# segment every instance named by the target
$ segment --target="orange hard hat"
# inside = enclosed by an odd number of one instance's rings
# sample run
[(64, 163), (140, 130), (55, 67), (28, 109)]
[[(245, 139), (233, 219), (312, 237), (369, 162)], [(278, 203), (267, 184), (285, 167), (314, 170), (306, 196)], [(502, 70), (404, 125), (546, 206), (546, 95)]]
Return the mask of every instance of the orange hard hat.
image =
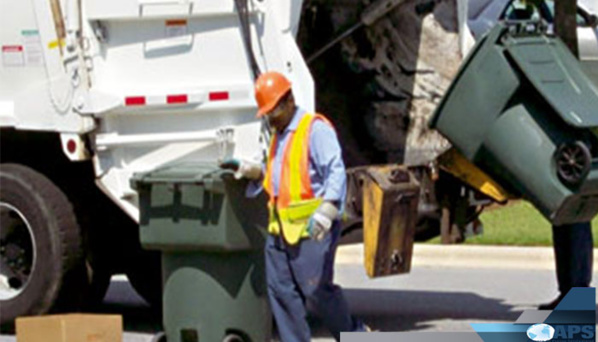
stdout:
[(259, 76), (255, 83), (255, 96), (258, 106), (258, 110), (257, 117), (261, 117), (271, 111), (278, 103), (291, 89), (291, 83), (285, 76), (278, 72), (270, 71)]

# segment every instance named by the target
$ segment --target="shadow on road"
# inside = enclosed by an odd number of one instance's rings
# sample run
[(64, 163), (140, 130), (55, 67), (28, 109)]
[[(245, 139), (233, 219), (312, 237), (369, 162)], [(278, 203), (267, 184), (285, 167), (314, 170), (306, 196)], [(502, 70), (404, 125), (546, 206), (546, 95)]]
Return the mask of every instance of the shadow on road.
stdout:
[[(455, 320), (467, 322), (486, 322), (490, 323), (507, 322), (515, 322), (522, 313), (522, 309), (504, 303), (502, 299), (484, 297), (472, 292), (446, 292), (368, 289), (355, 289), (345, 288), (344, 293), (354, 316), (361, 319), (374, 330), (381, 331), (419, 331), (433, 328), (440, 320)], [(125, 331), (152, 334), (162, 330), (162, 319), (160, 310), (150, 308), (148, 304), (136, 294), (127, 281), (113, 281), (103, 303), (95, 312), (119, 314), (123, 315)], [(310, 323), (314, 337), (324, 338), (331, 337), (318, 318), (310, 317)]]
[[(345, 288), (344, 293), (354, 316), (358, 317), (375, 330), (384, 331), (415, 331), (429, 329), (434, 325), (432, 321), (445, 320), (457, 320), (498, 322), (502, 321), (513, 322), (520, 316), (522, 310), (514, 310), (513, 306), (504, 304), (502, 300), (483, 297), (474, 293), (466, 292), (448, 292), (353, 289)], [(95, 312), (104, 313), (123, 314), (124, 330), (130, 332), (148, 333), (152, 334), (162, 330), (161, 317), (159, 310), (150, 308), (148, 304), (136, 294), (127, 281), (113, 281), (103, 303)], [(316, 317), (309, 317), (314, 337), (330, 337), (326, 329)]]
[[(503, 300), (483, 297), (474, 293), (462, 292), (397, 291), (387, 290), (344, 289), (345, 295), (354, 316), (361, 319), (374, 330), (381, 331), (416, 331), (430, 328), (435, 325), (427, 322), (442, 320), (464, 320), (474, 322), (484, 321), (491, 322), (515, 322), (523, 311), (514, 309), (512, 305), (503, 304)], [(325, 337), (329, 335), (325, 327), (314, 317), (312, 327), (314, 336)]]

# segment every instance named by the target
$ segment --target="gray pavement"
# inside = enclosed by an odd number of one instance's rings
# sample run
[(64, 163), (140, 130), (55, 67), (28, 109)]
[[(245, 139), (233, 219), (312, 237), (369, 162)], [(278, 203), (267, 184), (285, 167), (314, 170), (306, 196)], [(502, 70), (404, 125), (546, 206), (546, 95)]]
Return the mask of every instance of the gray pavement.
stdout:
[[(353, 314), (361, 318), (374, 329), (382, 331), (471, 331), (469, 323), (492, 322), (514, 322), (524, 310), (534, 309), (538, 304), (549, 301), (557, 295), (552, 253), (551, 248), (532, 248), (477, 246), (446, 246), (416, 245), (411, 274), (372, 279), (366, 276), (362, 263), (362, 245), (341, 246), (337, 255), (336, 282), (344, 288), (346, 297)], [(149, 342), (154, 333), (160, 330), (161, 318), (159, 314), (152, 311), (132, 289), (124, 276), (116, 276), (112, 282), (100, 312), (123, 314), (125, 329), (125, 342)], [(332, 341), (318, 320), (314, 318), (311, 323), (315, 341)], [(16, 341), (13, 336), (0, 336), (0, 342)], [(598, 272), (593, 277), (598, 280)]]

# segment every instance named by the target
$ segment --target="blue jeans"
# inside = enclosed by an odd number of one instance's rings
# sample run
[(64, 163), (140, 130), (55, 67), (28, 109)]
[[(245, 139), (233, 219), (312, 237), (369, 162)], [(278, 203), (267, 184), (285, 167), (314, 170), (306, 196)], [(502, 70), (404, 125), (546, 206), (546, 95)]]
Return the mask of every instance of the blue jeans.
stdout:
[(592, 278), (593, 258), (593, 239), (592, 235), (591, 224), (587, 222), (552, 227), (553, 233), (553, 241), (555, 254), (557, 278), (560, 294), (565, 296), (572, 287), (589, 287)]
[(291, 246), (286, 244), (281, 236), (269, 235), (266, 242), (265, 251), (267, 284), (271, 308), (276, 322), (281, 340), (285, 342), (310, 341), (311, 335), (309, 326), (306, 320), (307, 313), (306, 306), (308, 301), (317, 311), (323, 322), (337, 341), (340, 340), (340, 331), (363, 331), (363, 325), (351, 317), (340, 286), (333, 285), (334, 259), (340, 232), (338, 221), (320, 243), (309, 239), (302, 239), (297, 245)]

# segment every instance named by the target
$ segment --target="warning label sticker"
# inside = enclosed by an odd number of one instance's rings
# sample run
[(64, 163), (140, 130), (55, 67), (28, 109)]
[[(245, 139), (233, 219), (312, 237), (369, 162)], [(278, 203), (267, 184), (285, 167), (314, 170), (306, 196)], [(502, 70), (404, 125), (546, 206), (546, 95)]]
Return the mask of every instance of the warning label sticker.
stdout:
[(42, 46), (38, 30), (24, 30), (20, 32), (22, 33), (25, 57), (25, 64), (28, 66), (43, 66), (44, 63)]
[(167, 38), (171, 38), (183, 36), (187, 35), (187, 20), (182, 19), (180, 20), (169, 20), (165, 21), (165, 34)]
[(24, 66), (25, 62), (24, 55), (24, 49), (22, 45), (2, 45), (2, 63), (4, 67), (20, 67)]

